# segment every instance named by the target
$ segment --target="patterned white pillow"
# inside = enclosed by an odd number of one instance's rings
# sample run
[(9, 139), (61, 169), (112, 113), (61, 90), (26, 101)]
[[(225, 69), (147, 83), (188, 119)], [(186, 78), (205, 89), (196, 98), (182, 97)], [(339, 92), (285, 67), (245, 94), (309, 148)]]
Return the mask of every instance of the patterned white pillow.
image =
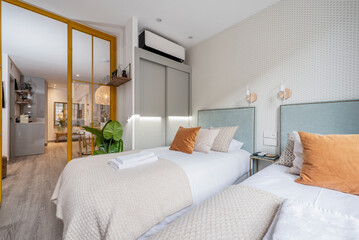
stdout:
[(228, 152), (229, 147), (232, 140), (238, 128), (238, 126), (235, 126), (231, 127), (220, 127), (219, 130), (220, 130), (218, 134), (213, 143), (212, 148), (213, 151), (224, 152)]
[(276, 164), (285, 166), (290, 167), (294, 166), (293, 165), (293, 161), (295, 158), (294, 152), (295, 136), (292, 131), (292, 133), (287, 133), (287, 143), (285, 148)]

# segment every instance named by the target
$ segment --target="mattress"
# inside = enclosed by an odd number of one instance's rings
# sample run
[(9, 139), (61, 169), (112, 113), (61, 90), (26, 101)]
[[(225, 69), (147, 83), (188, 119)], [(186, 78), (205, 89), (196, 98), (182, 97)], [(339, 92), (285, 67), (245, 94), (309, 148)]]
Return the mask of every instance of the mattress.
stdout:
[(300, 176), (287, 173), (289, 167), (273, 164), (272, 165), (255, 174), (241, 183), (242, 185), (251, 186), (269, 192), (286, 199), (293, 199), (313, 204), (321, 208), (328, 209), (359, 218), (359, 196), (319, 187), (304, 185), (294, 182)]
[(228, 186), (234, 183), (241, 176), (248, 173), (249, 169), (249, 161), (250, 153), (244, 150), (240, 149), (226, 153), (212, 151), (208, 154), (197, 152), (193, 152), (193, 154), (186, 154), (181, 152), (169, 150), (169, 147), (161, 147), (159, 148), (148, 149), (148, 151), (152, 151), (159, 157), (172, 161), (181, 167), (188, 177), (191, 189), (193, 200), (193, 205), (169, 216), (163, 221), (153, 227), (143, 235), (140, 239), (145, 239), (155, 233), (162, 229), (175, 219), (181, 216), (186, 212), (210, 197), (221, 191)]

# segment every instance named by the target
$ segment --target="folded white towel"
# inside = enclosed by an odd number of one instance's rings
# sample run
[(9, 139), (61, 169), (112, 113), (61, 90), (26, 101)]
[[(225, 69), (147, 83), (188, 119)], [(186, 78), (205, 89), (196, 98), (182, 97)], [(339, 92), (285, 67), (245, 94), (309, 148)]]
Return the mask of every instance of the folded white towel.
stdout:
[(130, 163), (144, 160), (148, 158), (155, 157), (156, 155), (152, 152), (146, 151), (142, 151), (138, 153), (121, 156), (116, 157), (115, 160), (122, 164), (126, 164)]
[(125, 164), (123, 164), (121, 163), (115, 159), (111, 159), (108, 163), (110, 166), (118, 170), (126, 169), (135, 167), (146, 164), (157, 161), (158, 159), (158, 157), (157, 156), (153, 156), (139, 161), (130, 162)]

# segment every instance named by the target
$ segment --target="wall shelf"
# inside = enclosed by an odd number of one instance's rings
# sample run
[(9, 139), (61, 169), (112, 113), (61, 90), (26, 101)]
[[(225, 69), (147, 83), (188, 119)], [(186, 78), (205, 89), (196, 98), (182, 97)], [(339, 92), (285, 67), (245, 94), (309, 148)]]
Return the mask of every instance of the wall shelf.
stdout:
[(118, 77), (114, 77), (110, 79), (110, 82), (105, 85), (110, 86), (112, 86), (117, 87), (122, 85), (132, 80), (131, 78)]
[(26, 89), (28, 90), (15, 90), (16, 92), (17, 93), (21, 95), (24, 94), (29, 94), (30, 92), (30, 90)]
[(27, 105), (32, 103), (29, 101), (25, 101), (27, 102), (23, 101), (24, 102), (20, 101), (18, 101), (15, 103), (22, 105)]

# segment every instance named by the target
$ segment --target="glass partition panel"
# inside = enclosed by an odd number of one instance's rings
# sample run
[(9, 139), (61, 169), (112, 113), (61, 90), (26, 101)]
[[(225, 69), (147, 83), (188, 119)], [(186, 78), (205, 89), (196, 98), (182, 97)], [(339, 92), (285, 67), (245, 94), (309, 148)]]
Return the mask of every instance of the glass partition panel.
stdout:
[(92, 36), (73, 29), (73, 69), (72, 80), (78, 80), (88, 82), (92, 82)]
[(99, 83), (106, 84), (109, 80), (111, 70), (110, 69), (110, 42), (96, 37), (93, 37), (93, 53), (94, 75), (94, 83)]
[(95, 128), (102, 129), (106, 123), (110, 120), (110, 87), (106, 86), (98, 85), (94, 84), (94, 96), (93, 101), (94, 99), (93, 106), (93, 125)]
[(73, 86), (72, 102), (73, 100), (72, 109), (72, 123), (73, 127), (72, 131), (73, 139), (73, 158), (81, 157), (91, 155), (92, 151), (92, 138), (91, 134), (83, 129), (82, 126), (92, 127), (92, 84), (90, 83), (73, 82)]

